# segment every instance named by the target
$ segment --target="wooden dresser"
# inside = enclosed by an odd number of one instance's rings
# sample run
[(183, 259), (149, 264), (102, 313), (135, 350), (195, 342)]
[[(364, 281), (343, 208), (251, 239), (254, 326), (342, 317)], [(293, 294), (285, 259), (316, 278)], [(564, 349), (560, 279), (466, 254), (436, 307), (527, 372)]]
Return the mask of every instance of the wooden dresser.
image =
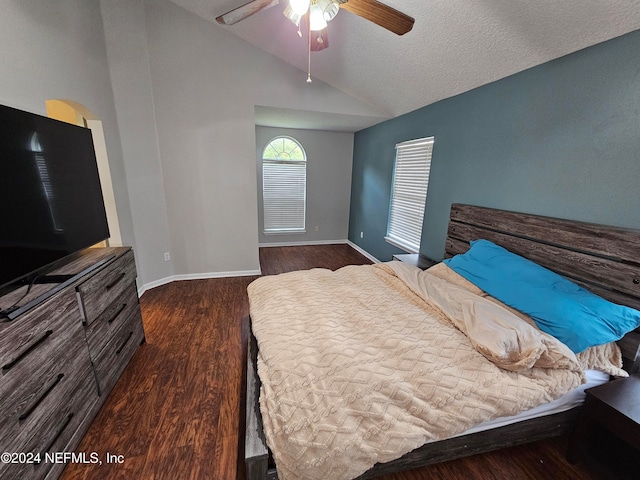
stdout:
[[(0, 319), (0, 455), (0, 478), (56, 479), (70, 459), (59, 454), (74, 450), (139, 345), (145, 340), (135, 281), (136, 273), (133, 251), (128, 247), (112, 248), (88, 249), (68, 263), (49, 274), (66, 280), (59, 291), (42, 301), (37, 300), (42, 294), (55, 288), (56, 284), (36, 284), (28, 296), (21, 300), (22, 305), (33, 301), (35, 306), (12, 320)], [(11, 305), (24, 294), (25, 287), (0, 298), (0, 309)]]

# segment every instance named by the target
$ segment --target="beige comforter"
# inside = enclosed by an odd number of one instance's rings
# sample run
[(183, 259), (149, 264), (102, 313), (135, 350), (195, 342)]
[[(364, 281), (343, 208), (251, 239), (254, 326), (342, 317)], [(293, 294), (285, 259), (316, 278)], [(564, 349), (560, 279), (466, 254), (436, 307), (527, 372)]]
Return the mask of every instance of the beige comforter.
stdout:
[(393, 460), (431, 440), (447, 438), (486, 420), (515, 414), (558, 397), (581, 384), (584, 377), (574, 354), (556, 339), (541, 332), (498, 305), (440, 277), (397, 262), (368, 266), (349, 266), (335, 272), (319, 269), (262, 277), (248, 287), (253, 331), (259, 346), (258, 371), (262, 384), (260, 403), (267, 443), (274, 455), (280, 479), (351, 479), (378, 463)]

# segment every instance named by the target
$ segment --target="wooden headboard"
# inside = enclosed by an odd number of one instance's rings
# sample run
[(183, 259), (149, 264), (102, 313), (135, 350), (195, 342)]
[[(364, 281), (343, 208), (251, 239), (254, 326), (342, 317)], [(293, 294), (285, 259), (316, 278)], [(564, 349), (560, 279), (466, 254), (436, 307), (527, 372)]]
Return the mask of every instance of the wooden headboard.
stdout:
[[(482, 238), (489, 240), (564, 276), (596, 294), (613, 302), (640, 310), (640, 231), (608, 226), (461, 204), (452, 204), (445, 253), (446, 258), (464, 252), (469, 248), (469, 241)], [(637, 330), (628, 334), (618, 342), (623, 352), (626, 371), (635, 372), (640, 370), (640, 332)]]

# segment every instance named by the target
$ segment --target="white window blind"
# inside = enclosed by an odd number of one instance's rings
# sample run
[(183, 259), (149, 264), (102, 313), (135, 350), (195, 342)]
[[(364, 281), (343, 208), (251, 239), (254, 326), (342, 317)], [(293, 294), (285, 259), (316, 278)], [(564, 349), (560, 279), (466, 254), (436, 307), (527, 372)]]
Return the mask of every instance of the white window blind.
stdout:
[(302, 148), (295, 140), (288, 137), (278, 137), (270, 142), (263, 154), (263, 196), (264, 218), (264, 232), (268, 234), (283, 233), (296, 233), (305, 232), (306, 188), (306, 157)]
[(411, 253), (419, 253), (423, 221), (428, 185), (434, 138), (430, 137), (396, 144), (396, 157), (393, 180), (391, 203), (386, 241)]

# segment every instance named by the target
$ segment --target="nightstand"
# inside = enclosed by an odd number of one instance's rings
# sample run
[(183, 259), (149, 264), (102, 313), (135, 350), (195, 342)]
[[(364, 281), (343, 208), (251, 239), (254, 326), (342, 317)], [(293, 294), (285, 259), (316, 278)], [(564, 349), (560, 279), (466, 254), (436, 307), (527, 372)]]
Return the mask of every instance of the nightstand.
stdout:
[(571, 463), (576, 463), (584, 452), (586, 445), (586, 437), (594, 423), (599, 424), (633, 447), (640, 451), (640, 374), (634, 374), (627, 378), (614, 380), (602, 385), (585, 390), (586, 397), (581, 413), (570, 439), (568, 448), (567, 457)]
[(424, 270), (434, 265), (438, 262), (420, 254), (397, 254), (393, 255), (393, 260), (395, 260), (410, 264), (416, 266), (421, 269)]

